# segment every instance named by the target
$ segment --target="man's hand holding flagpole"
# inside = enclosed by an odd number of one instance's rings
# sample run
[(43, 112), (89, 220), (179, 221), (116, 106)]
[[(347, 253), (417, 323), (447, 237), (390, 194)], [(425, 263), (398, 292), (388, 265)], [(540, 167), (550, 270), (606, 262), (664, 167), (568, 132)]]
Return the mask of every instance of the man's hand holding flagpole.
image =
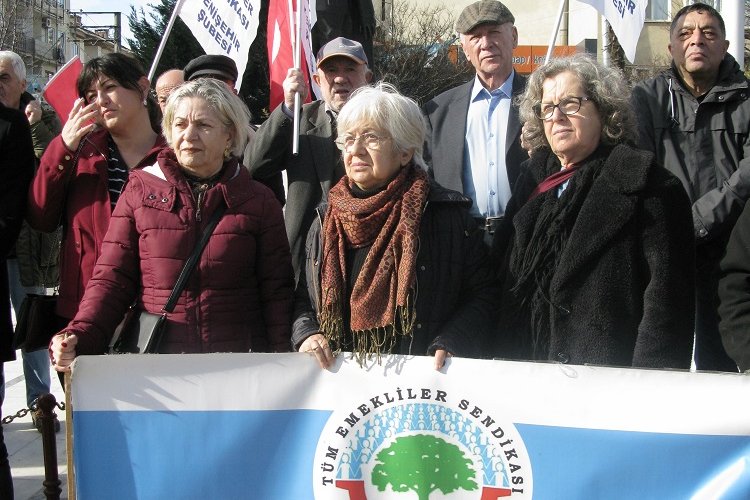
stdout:
[(271, 110), (283, 103), (293, 119), (293, 138), (292, 151), (294, 155), (298, 155), (298, 147), (302, 104), (310, 100), (311, 92), (319, 93), (314, 81), (308, 81), (309, 72), (314, 71), (315, 62), (311, 55), (312, 49), (310, 30), (316, 21), (315, 12), (315, 0), (271, 0), (269, 4), (268, 19), (268, 53), (270, 80), (270, 93), (269, 106)]

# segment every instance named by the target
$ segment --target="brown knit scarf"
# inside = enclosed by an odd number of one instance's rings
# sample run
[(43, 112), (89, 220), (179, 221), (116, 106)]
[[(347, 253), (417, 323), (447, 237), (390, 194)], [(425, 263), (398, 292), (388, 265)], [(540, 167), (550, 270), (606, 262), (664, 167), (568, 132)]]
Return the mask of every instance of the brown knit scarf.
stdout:
[(410, 163), (402, 169), (383, 191), (364, 199), (352, 197), (349, 177), (345, 177), (329, 191), (329, 205), (322, 231), (323, 247), (321, 291), (320, 328), (335, 351), (339, 351), (345, 339), (342, 302), (347, 298), (346, 251), (372, 245), (352, 289), (350, 297), (352, 349), (361, 364), (371, 353), (378, 356), (391, 352), (399, 335), (411, 336), (415, 320), (415, 314), (411, 296), (415, 280), (420, 222), (429, 189), (429, 181), (426, 172)]

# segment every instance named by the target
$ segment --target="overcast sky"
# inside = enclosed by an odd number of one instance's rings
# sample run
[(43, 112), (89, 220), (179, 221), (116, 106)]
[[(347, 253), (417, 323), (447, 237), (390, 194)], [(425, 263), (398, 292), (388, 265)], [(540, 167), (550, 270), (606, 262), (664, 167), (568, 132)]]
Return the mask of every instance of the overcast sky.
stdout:
[[(81, 11), (86, 12), (117, 11), (122, 12), (122, 17), (123, 43), (126, 44), (126, 40), (132, 37), (128, 24), (127, 16), (130, 12), (131, 5), (135, 6), (138, 11), (142, 6), (148, 15), (151, 10), (148, 4), (160, 4), (159, 0), (71, 0), (71, 12), (76, 13)], [(82, 22), (84, 26), (92, 26), (96, 25), (107, 26), (114, 24), (114, 16), (110, 14), (105, 15), (83, 15)]]

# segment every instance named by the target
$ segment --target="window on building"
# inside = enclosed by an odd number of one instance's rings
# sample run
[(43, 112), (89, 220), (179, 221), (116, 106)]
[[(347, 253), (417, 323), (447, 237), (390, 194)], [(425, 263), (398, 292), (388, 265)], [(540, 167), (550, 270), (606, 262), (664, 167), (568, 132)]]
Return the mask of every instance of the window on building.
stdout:
[(645, 20), (650, 21), (661, 21), (670, 20), (671, 18), (669, 11), (670, 4), (670, 0), (649, 0), (646, 9)]
[(49, 27), (47, 28), (46, 29), (46, 39), (47, 43), (53, 44), (55, 41), (55, 35), (54, 28), (50, 27)]
[(689, 0), (685, 2), (685, 5), (696, 3), (699, 1), (707, 5), (714, 7), (717, 11), (721, 11), (721, 0)]
[(72, 55), (75, 56), (80, 56), (79, 46), (77, 43), (73, 43), (75, 44), (72, 44)]

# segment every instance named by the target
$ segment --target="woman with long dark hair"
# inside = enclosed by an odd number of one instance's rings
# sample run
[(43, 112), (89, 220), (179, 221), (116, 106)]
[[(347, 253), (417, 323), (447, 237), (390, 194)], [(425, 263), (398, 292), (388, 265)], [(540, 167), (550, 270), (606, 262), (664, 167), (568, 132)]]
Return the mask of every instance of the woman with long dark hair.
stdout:
[(61, 252), (59, 297), (56, 310), (62, 327), (74, 317), (86, 286), (92, 274), (115, 205), (131, 170), (155, 163), (157, 153), (166, 146), (160, 131), (160, 113), (157, 105), (150, 95), (149, 82), (142, 67), (135, 59), (118, 52), (93, 59), (86, 63), (77, 81), (79, 95), (60, 134), (49, 145), (41, 159), (40, 166), (30, 189), (27, 218), (33, 228), (43, 231), (53, 231), (62, 223), (64, 230)]

